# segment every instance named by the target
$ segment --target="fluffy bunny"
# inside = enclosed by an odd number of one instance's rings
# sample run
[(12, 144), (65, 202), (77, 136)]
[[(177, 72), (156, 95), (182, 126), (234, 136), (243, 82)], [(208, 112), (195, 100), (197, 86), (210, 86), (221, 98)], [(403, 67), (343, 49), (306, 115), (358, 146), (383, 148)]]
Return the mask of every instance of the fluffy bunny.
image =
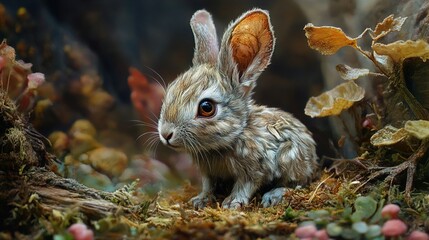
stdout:
[(253, 195), (260, 190), (269, 190), (262, 196), (262, 205), (266, 207), (278, 204), (282, 199), (287, 186), (308, 183), (315, 176), (317, 167), (317, 158), (314, 141), (311, 134), (304, 125), (290, 114), (278, 109), (255, 105), (251, 97), (257, 78), (270, 62), (275, 42), (268, 12), (258, 9), (254, 9), (245, 13), (230, 25), (224, 34), (219, 50), (215, 28), (210, 14), (204, 10), (197, 11), (192, 17), (190, 24), (194, 34), (195, 48), (192, 67), (174, 80), (168, 87), (161, 111), (158, 127), (160, 139), (166, 145), (178, 151), (190, 153), (202, 173), (202, 192), (191, 200), (195, 208), (203, 208), (214, 199), (215, 190), (222, 184), (230, 183), (231, 193), (222, 203), (223, 208), (237, 208), (248, 204)]

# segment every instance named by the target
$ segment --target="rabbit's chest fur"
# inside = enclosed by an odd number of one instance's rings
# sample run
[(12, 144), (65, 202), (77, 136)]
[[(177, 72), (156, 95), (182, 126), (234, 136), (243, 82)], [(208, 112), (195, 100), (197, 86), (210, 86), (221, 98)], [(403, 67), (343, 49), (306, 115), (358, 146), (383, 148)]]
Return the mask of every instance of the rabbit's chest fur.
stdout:
[(262, 179), (266, 183), (279, 179), (286, 183), (292, 182), (303, 183), (307, 182), (311, 176), (316, 165), (316, 157), (314, 142), (309, 132), (303, 124), (296, 119), (290, 114), (274, 108), (268, 108), (264, 106), (252, 105), (247, 125), (242, 132), (232, 144), (231, 148), (215, 150), (209, 153), (204, 157), (196, 160), (201, 170), (208, 175), (217, 178), (231, 179), (245, 178), (250, 180), (255, 179)]

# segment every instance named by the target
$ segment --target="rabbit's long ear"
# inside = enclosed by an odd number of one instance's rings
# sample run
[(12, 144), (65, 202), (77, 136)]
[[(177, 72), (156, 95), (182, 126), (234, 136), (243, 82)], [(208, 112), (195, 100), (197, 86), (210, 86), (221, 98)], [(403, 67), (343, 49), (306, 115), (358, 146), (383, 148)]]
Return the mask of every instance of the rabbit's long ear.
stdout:
[(221, 71), (233, 81), (238, 81), (243, 88), (246, 94), (250, 92), (256, 85), (256, 80), (270, 62), (275, 42), (272, 27), (270, 21), (268, 12), (260, 9), (255, 9), (245, 13), (229, 26), (222, 39), (218, 65)]
[(211, 15), (206, 10), (200, 10), (195, 12), (190, 21), (190, 23), (194, 36), (195, 43), (195, 47), (193, 61), (193, 65), (206, 64), (216, 65), (219, 50), (217, 36), (216, 31)]

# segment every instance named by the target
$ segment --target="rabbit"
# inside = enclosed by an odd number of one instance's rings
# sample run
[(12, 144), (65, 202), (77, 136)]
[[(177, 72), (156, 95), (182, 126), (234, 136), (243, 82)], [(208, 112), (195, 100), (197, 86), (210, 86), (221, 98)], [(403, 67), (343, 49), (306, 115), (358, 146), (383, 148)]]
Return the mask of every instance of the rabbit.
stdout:
[(190, 201), (196, 209), (203, 208), (214, 201), (217, 187), (227, 184), (232, 190), (222, 203), (223, 208), (236, 209), (247, 205), (256, 193), (266, 189), (261, 202), (263, 207), (273, 206), (281, 202), (288, 187), (307, 184), (315, 177), (318, 167), (315, 142), (309, 130), (297, 119), (290, 114), (279, 109), (256, 105), (252, 97), (252, 91), (256, 85), (256, 80), (269, 63), (274, 49), (275, 40), (268, 12), (260, 9), (253, 9), (245, 13), (229, 25), (223, 37), (219, 48), (215, 27), (210, 13), (204, 10), (199, 10), (191, 17), (190, 24), (194, 35), (195, 47), (191, 68), (177, 77), (167, 88), (158, 123), (159, 136), (162, 143), (175, 150), (189, 153), (200, 170), (202, 179), (202, 191)]

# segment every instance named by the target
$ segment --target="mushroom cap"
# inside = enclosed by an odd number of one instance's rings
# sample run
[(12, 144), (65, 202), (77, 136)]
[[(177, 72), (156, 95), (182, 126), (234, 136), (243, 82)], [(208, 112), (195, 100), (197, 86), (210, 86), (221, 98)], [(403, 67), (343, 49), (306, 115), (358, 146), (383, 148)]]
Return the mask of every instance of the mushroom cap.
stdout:
[(295, 231), (295, 235), (299, 238), (311, 238), (316, 234), (317, 230), (317, 228), (313, 225), (304, 225), (306, 226), (301, 226), (296, 229)]
[(427, 233), (420, 231), (416, 230), (414, 231), (408, 236), (407, 240), (429, 240), (429, 235)]
[(399, 236), (403, 234), (407, 231), (407, 227), (405, 223), (402, 221), (398, 219), (393, 219), (386, 221), (382, 228), (382, 232), (384, 236), (388, 237), (392, 237)]
[(384, 206), (381, 212), (382, 217), (392, 219), (397, 219), (400, 211), (400, 207), (398, 205), (394, 204), (386, 204), (388, 205)]

